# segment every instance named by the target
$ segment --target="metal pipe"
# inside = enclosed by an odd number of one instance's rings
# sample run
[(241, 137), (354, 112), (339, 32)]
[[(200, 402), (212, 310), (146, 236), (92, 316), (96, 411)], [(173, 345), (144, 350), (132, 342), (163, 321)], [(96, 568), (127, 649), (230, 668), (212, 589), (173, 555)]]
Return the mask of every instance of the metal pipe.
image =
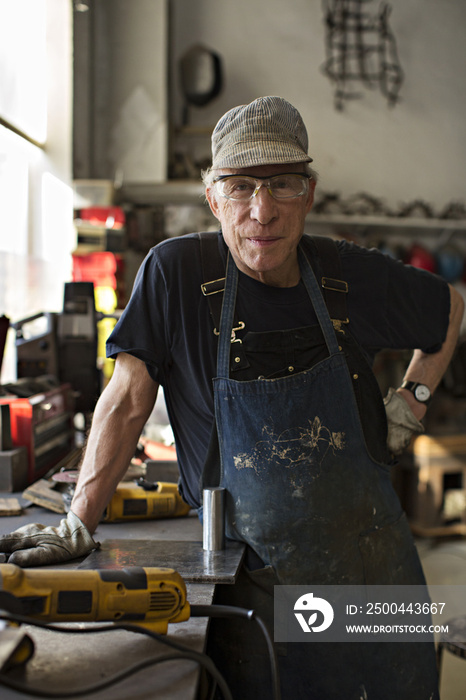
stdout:
[(212, 487), (203, 489), (203, 549), (209, 551), (223, 550), (225, 546), (225, 532), (224, 519), (225, 497), (225, 489), (221, 487)]

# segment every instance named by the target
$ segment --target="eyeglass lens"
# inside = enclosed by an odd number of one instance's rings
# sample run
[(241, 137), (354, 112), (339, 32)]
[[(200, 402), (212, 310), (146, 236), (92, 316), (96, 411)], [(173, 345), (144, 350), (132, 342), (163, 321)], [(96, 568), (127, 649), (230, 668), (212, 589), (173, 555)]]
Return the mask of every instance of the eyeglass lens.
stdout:
[(248, 176), (228, 176), (218, 180), (217, 185), (221, 194), (227, 198), (241, 200), (247, 200), (253, 197), (262, 185), (266, 187), (274, 197), (279, 199), (286, 198), (292, 198), (302, 196), (307, 190), (308, 180), (307, 176), (296, 174), (286, 174), (274, 176), (267, 180), (256, 179)]

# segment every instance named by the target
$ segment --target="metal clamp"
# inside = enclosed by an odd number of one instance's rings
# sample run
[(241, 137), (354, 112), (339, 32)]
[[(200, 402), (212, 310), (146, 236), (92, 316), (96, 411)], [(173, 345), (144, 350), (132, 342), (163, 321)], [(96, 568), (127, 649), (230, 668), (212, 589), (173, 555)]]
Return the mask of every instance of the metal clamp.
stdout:
[(345, 332), (341, 326), (343, 325), (341, 324), (348, 324), (349, 322), (349, 318), (347, 318), (343, 320), (337, 319), (331, 319), (335, 331), (340, 332), (344, 334)]
[[(237, 327), (232, 328), (231, 335), (231, 343), (236, 342), (242, 342), (240, 338), (236, 338), (236, 333), (234, 332), (242, 330), (245, 328), (245, 323), (240, 321), (239, 321)], [(219, 336), (219, 332), (215, 327), (213, 331), (216, 336)]]

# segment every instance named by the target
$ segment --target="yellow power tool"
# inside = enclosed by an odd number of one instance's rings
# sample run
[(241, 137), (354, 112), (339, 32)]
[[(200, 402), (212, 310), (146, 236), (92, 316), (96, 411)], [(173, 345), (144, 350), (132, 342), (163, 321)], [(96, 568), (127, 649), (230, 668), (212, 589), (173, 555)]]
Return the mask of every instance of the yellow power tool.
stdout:
[(187, 516), (191, 508), (180, 496), (177, 484), (165, 482), (157, 482), (151, 485), (141, 480), (140, 485), (133, 485), (127, 482), (120, 482), (108, 505), (103, 518), (104, 522), (112, 522), (126, 520), (151, 519)]
[(141, 625), (160, 634), (166, 634), (170, 623), (186, 622), (190, 616), (190, 606), (187, 599), (185, 582), (174, 569), (133, 567), (119, 570), (111, 569), (94, 570), (52, 569), (24, 569), (12, 564), (0, 564), (0, 608), (14, 614), (35, 618), (48, 622), (67, 621), (109, 621)]

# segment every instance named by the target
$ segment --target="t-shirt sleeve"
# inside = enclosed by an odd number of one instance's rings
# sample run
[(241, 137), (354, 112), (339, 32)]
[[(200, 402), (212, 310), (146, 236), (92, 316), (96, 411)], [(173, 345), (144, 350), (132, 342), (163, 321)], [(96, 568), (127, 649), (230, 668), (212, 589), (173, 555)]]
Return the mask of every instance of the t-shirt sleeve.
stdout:
[(163, 368), (167, 360), (167, 348), (164, 307), (166, 300), (166, 282), (164, 273), (159, 264), (156, 250), (152, 249), (145, 258), (137, 274), (130, 299), (118, 322), (107, 340), (106, 347), (107, 357), (114, 358), (121, 352), (126, 352), (145, 362), (150, 375), (155, 381), (162, 382)]
[(375, 249), (367, 249), (341, 241), (340, 248), (343, 276), (349, 284), (348, 301), (348, 310), (351, 326), (357, 329), (358, 340), (362, 345), (375, 350), (387, 348), (396, 349), (420, 349), (427, 353), (433, 353), (439, 351), (445, 339), (449, 323), (450, 297), (448, 284), (438, 276), (423, 270), (406, 265)]

